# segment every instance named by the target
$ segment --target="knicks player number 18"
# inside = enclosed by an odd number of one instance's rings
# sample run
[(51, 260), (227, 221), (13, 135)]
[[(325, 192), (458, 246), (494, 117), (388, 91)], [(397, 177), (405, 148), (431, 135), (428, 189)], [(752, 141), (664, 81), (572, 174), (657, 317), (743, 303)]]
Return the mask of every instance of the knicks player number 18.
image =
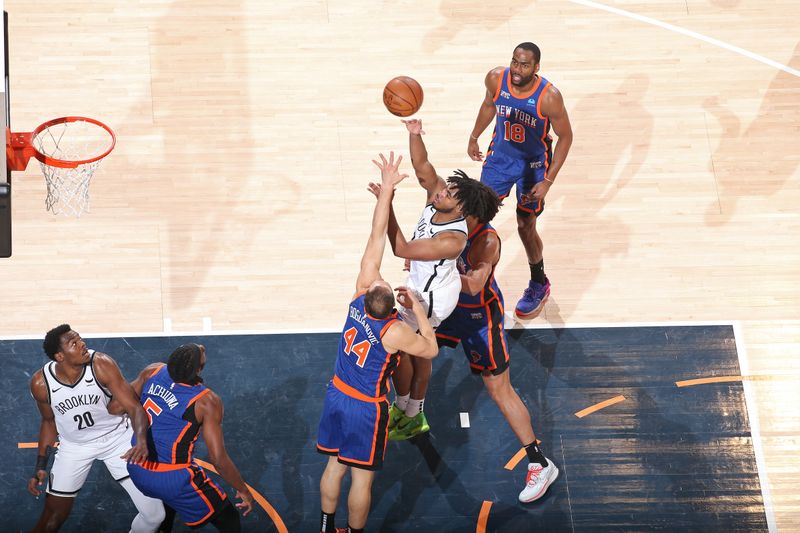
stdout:
[(504, 123), (504, 139), (507, 141), (511, 141), (519, 143), (525, 143), (525, 129), (523, 125), (506, 120)]
[(363, 367), (370, 349), (370, 344), (368, 340), (365, 340), (354, 345), (355, 338), (358, 330), (354, 327), (352, 327), (345, 331), (343, 335), (346, 343), (344, 351), (348, 356), (352, 353), (356, 355), (357, 359), (356, 363), (359, 367)]

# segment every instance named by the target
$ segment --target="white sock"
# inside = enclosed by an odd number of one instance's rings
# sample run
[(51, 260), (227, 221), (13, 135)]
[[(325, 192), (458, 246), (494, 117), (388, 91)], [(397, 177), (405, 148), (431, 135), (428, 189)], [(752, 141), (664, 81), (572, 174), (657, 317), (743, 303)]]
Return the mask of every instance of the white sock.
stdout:
[(423, 406), (424, 398), (418, 400), (409, 398), (408, 403), (404, 411), (407, 417), (414, 417), (423, 410)]
[(397, 395), (396, 398), (395, 403), (397, 406), (401, 411), (405, 411), (406, 408), (408, 404), (410, 397), (410, 393), (408, 394), (403, 396)]
[(163, 521), (165, 517), (165, 511), (161, 500), (148, 497), (141, 493), (136, 487), (130, 478), (126, 478), (119, 482), (119, 483), (128, 493), (135, 506), (139, 512), (131, 523), (130, 533), (154, 533)]

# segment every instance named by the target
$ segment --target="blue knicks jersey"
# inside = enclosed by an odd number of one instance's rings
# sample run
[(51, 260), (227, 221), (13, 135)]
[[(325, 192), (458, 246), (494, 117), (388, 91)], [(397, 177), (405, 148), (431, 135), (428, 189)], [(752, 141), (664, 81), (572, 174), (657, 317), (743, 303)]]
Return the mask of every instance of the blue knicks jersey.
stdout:
[[(478, 294), (474, 296), (468, 293), (462, 291), (459, 295), (458, 307), (482, 307), (489, 302), (496, 298), (502, 300), (502, 295), (494, 275), (495, 267), (493, 266), (490, 274), (484, 286)], [(476, 266), (469, 260), (469, 254), (472, 245), (477, 238), (485, 234), (490, 232), (497, 235), (496, 231), (490, 224), (483, 224), (478, 226), (472, 231), (468, 237), (466, 245), (457, 261), (458, 267), (461, 273), (465, 274), (472, 270)]]
[(399, 360), (399, 354), (388, 354), (381, 341), (381, 337), (391, 324), (399, 320), (396, 310), (386, 319), (379, 319), (369, 316), (364, 307), (365, 293), (360, 293), (350, 304), (347, 318), (341, 335), (335, 370), (336, 376), (343, 382), (366, 396), (373, 398), (385, 395), (388, 391), (388, 380)]
[(550, 127), (549, 120), (540, 113), (540, 101), (544, 94), (552, 85), (542, 77), (537, 76), (533, 87), (528, 93), (522, 94), (512, 93), (510, 78), (510, 68), (505, 68), (494, 99), (496, 107), (496, 123), (491, 144), (489, 150), (498, 152), (513, 157), (521, 159), (532, 159), (540, 156), (547, 151), (545, 139)]
[(195, 401), (211, 390), (201, 383), (193, 386), (173, 382), (164, 364), (155, 371), (142, 387), (141, 403), (150, 421), (148, 432), (149, 460), (169, 464), (186, 464), (192, 462), (192, 453), (201, 425), (195, 417), (194, 411)]

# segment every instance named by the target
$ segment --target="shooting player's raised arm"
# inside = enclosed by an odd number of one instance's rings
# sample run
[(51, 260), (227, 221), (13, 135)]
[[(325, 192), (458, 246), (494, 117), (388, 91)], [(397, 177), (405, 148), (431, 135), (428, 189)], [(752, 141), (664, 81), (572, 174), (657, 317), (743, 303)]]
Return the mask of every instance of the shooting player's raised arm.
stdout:
[(378, 198), (373, 215), (371, 232), (361, 262), (360, 270), (356, 284), (356, 293), (367, 290), (374, 281), (380, 278), (380, 267), (385, 246), (390, 209), (395, 186), (408, 176), (399, 172), (399, 166), (402, 161), (402, 156), (398, 156), (396, 160), (393, 152), (391, 152), (388, 161), (383, 154), (379, 154), (380, 161), (373, 160), (374, 164), (381, 170), (381, 185), (378, 192)]

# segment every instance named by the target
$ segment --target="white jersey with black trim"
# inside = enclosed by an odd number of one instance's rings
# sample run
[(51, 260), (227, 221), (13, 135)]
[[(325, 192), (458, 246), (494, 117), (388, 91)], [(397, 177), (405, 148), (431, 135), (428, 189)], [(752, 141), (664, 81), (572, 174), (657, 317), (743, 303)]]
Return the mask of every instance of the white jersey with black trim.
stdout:
[(60, 440), (80, 444), (88, 443), (106, 436), (117, 430), (124, 431), (127, 426), (127, 416), (113, 415), (108, 413), (107, 406), (112, 394), (97, 382), (93, 369), (94, 351), (90, 349), (90, 362), (84, 366), (83, 374), (74, 385), (68, 385), (58, 380), (55, 373), (55, 360), (48, 363), (42, 368), (50, 405), (55, 416), (55, 422)]
[[(456, 266), (457, 257), (453, 259), (445, 259), (429, 261), (415, 260), (411, 261), (409, 277), (418, 289), (422, 291), (432, 291), (444, 286), (454, 283), (460, 284), (460, 275)], [(437, 211), (432, 204), (428, 204), (424, 209), (413, 235), (413, 239), (431, 238), (440, 233), (447, 231), (462, 232), (466, 237), (468, 234), (466, 221), (463, 217), (444, 223), (437, 223), (432, 220)]]

